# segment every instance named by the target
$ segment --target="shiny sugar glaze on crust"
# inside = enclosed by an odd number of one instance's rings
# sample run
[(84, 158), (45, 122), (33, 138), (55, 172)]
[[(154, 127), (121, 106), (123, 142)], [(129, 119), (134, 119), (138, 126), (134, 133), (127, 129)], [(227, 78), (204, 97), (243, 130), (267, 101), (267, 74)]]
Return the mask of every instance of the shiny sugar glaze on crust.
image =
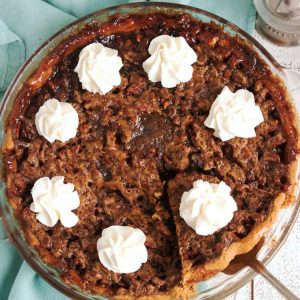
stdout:
[[(64, 280), (97, 293), (124, 299), (143, 297), (173, 298), (178, 294), (191, 293), (190, 284), (206, 279), (225, 268), (236, 254), (248, 251), (272, 224), (280, 207), (293, 200), (294, 178), (298, 148), (298, 134), (294, 124), (294, 114), (281, 81), (273, 75), (266, 64), (251, 47), (235, 37), (231, 37), (215, 24), (201, 23), (184, 14), (174, 15), (154, 13), (147, 15), (131, 15), (126, 18), (115, 18), (102, 25), (92, 24), (58, 45), (43, 61), (37, 70), (21, 89), (7, 122), (5, 142), (3, 148), (8, 198), (25, 233), (29, 244), (37, 249), (43, 260), (60, 268)], [(239, 207), (233, 219), (226, 227), (207, 237), (199, 236), (179, 217), (178, 209), (182, 193), (192, 187), (193, 181), (199, 179), (215, 182), (225, 181), (232, 189), (232, 194)], [(226, 142), (213, 137), (213, 131), (203, 125), (212, 103), (225, 85), (234, 91), (243, 87), (254, 93), (256, 101), (263, 113), (265, 121), (256, 128), (257, 137), (249, 139), (235, 138)], [(162, 34), (184, 37), (197, 54), (199, 60), (193, 65), (194, 71), (192, 80), (170, 89), (162, 88), (160, 83), (150, 83), (141, 65), (149, 56), (147, 49), (151, 39)], [(73, 183), (80, 196), (81, 205), (75, 212), (79, 217), (79, 222), (75, 227), (66, 229), (59, 223), (51, 229), (38, 222), (28, 207), (32, 201), (30, 191), (35, 181), (42, 176), (52, 177), (57, 175), (65, 176), (67, 182)], [(130, 274), (114, 274), (103, 267), (98, 258), (96, 243), (103, 229), (113, 224), (139, 227), (147, 236), (148, 261), (137, 272)], [(86, 45), (96, 41), (118, 50), (124, 65), (121, 71), (122, 83), (105, 95), (93, 94), (83, 90), (74, 71), (80, 50)], [(71, 103), (79, 114), (80, 123), (76, 137), (65, 143), (57, 142), (51, 144), (38, 134), (34, 122), (35, 115), (40, 106), (50, 97)]]

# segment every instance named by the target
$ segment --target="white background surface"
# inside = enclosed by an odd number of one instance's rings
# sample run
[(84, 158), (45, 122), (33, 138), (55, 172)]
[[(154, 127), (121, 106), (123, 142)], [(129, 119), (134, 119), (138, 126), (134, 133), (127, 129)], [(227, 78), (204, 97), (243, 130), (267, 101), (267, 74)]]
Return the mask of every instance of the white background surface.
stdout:
[[(268, 270), (300, 298), (300, 215), (288, 239), (284, 245), (273, 259), (267, 266)], [(265, 279), (258, 275), (254, 280), (242, 288), (237, 292), (231, 296), (226, 298), (226, 300), (279, 300), (284, 299)], [(282, 65), (300, 72), (300, 46), (294, 47), (278, 47), (268, 41), (256, 32), (255, 31), (254, 36), (275, 58), (278, 62)]]

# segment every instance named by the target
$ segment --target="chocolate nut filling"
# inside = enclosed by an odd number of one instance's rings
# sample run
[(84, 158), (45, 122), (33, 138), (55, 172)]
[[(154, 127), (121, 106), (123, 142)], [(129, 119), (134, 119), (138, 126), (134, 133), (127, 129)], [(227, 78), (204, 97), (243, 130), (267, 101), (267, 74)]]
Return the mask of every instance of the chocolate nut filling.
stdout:
[[(58, 267), (65, 281), (76, 284), (85, 289), (111, 296), (128, 296), (167, 295), (177, 287), (182, 287), (186, 281), (193, 282), (206, 279), (217, 272), (206, 270), (206, 266), (222, 256), (232, 243), (241, 242), (271, 214), (275, 199), (283, 193), (288, 196), (292, 187), (290, 173), (298, 151), (298, 136), (294, 123), (294, 114), (281, 81), (272, 74), (268, 66), (251, 47), (237, 37), (228, 36), (219, 26), (200, 22), (185, 14), (173, 14), (154, 13), (147, 15), (131, 15), (126, 18), (115, 18), (102, 25), (93, 24), (59, 44), (44, 60), (33, 75), (23, 86), (8, 119), (4, 149), (5, 178), (7, 185), (7, 196), (26, 235), (29, 244), (37, 249), (44, 261)], [(178, 209), (183, 191), (189, 190), (197, 178), (216, 183), (224, 180), (232, 189), (232, 195), (238, 204), (238, 209), (229, 225), (208, 236), (200, 236), (179, 217)], [(213, 131), (202, 124), (208, 115), (211, 105), (225, 85), (233, 91), (243, 88), (252, 92), (264, 116), (264, 121), (256, 129), (256, 137), (247, 139), (237, 138), (224, 142), (213, 136)], [(189, 82), (179, 84), (174, 88), (163, 88), (160, 83), (151, 83), (141, 65), (149, 57), (148, 48), (151, 39), (163, 34), (184, 37), (197, 54), (198, 60), (193, 66), (193, 77)], [(80, 207), (74, 211), (79, 217), (78, 225), (66, 229), (59, 223), (50, 228), (37, 221), (36, 216), (29, 208), (32, 198), (30, 192), (35, 181), (43, 176), (53, 177), (58, 175), (64, 176), (66, 181), (73, 183), (80, 197)], [(96, 243), (103, 229), (112, 225), (128, 225), (142, 229), (147, 237), (148, 260), (137, 272), (129, 274), (116, 274), (107, 270), (99, 261)], [(86, 45), (95, 41), (119, 51), (124, 66), (121, 70), (122, 83), (106, 94), (93, 94), (83, 89), (74, 70), (77, 63), (80, 50)], [(39, 135), (34, 123), (35, 115), (41, 105), (50, 97), (71, 103), (79, 115), (79, 128), (76, 136), (65, 143), (56, 141), (52, 144)], [(186, 272), (198, 272), (200, 265), (202, 271), (186, 280)]]

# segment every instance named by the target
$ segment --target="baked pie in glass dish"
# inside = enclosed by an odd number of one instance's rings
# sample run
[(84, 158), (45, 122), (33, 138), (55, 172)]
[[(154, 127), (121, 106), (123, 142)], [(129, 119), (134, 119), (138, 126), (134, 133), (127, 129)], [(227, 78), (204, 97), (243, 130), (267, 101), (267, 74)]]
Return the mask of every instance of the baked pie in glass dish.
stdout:
[[(1, 109), (4, 135), (2, 147), (3, 180), (6, 186), (5, 197), (1, 206), (5, 224), (14, 243), (21, 248), (20, 243), (24, 243), (28, 249), (20, 251), (36, 270), (62, 291), (73, 298), (156, 299), (194, 298), (198, 293), (197, 283), (206, 281), (223, 271), (237, 255), (250, 251), (273, 227), (281, 208), (292, 207), (283, 220), (292, 220), (296, 213), (295, 199), (299, 146), (297, 116), (284, 82), (269, 62), (269, 58), (242, 36), (236, 27), (203, 11), (182, 6), (134, 4), (122, 6), (96, 13), (68, 27), (50, 39), (51, 47), (45, 45), (25, 64), (7, 93)], [(30, 257), (29, 253), (35, 253), (35, 261)]]

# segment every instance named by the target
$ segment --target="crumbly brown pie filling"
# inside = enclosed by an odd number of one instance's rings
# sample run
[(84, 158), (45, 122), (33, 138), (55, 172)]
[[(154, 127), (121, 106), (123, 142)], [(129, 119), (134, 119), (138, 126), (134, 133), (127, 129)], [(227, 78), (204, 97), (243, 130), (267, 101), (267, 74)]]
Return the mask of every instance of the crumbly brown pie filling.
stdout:
[[(7, 121), (6, 140), (3, 148), (8, 198), (31, 246), (35, 247), (45, 261), (59, 267), (65, 280), (92, 291), (113, 296), (117, 295), (133, 297), (170, 294), (188, 284), (206, 279), (225, 268), (232, 257), (225, 254), (233, 243), (241, 245), (249, 235), (272, 223), (278, 207), (290, 201), (294, 184), (292, 176), (298, 152), (298, 135), (295, 125), (294, 114), (281, 81), (273, 75), (267, 65), (250, 46), (238, 38), (228, 35), (218, 25), (199, 22), (187, 15), (154, 13), (147, 15), (132, 15), (125, 18), (114, 18), (101, 26), (93, 24), (59, 44), (44, 60), (33, 75), (23, 86)], [(209, 236), (200, 236), (180, 218), (178, 210), (182, 193), (192, 187), (192, 182), (201, 179), (214, 183), (225, 181), (230, 187), (239, 208), (228, 225)], [(224, 142), (213, 136), (213, 131), (203, 125), (214, 100), (226, 85), (233, 91), (243, 88), (252, 92), (264, 116), (264, 122), (256, 128), (256, 137), (247, 139), (237, 138)], [(170, 89), (149, 81), (141, 65), (149, 56), (147, 49), (151, 40), (161, 34), (184, 37), (197, 54), (198, 60), (193, 66), (193, 78)], [(80, 197), (80, 206), (76, 211), (80, 221), (74, 228), (65, 228), (59, 223), (51, 228), (40, 223), (28, 206), (32, 201), (30, 191), (35, 181), (44, 176), (52, 177), (58, 175), (64, 176), (67, 182), (72, 182)], [(102, 266), (97, 255), (96, 243), (103, 229), (112, 225), (128, 225), (142, 229), (147, 238), (148, 261), (136, 272), (129, 274), (115, 274)], [(122, 83), (104, 96), (83, 90), (74, 69), (77, 63), (80, 50), (86, 45), (96, 41), (119, 51), (124, 65), (121, 71)], [(76, 137), (65, 143), (57, 141), (51, 144), (37, 133), (34, 121), (35, 115), (41, 105), (51, 97), (71, 103), (79, 115), (79, 127)], [(219, 260), (225, 261), (225, 265), (211, 266)], [(242, 252), (255, 245), (250, 244)], [(232, 251), (233, 255), (242, 251)]]

